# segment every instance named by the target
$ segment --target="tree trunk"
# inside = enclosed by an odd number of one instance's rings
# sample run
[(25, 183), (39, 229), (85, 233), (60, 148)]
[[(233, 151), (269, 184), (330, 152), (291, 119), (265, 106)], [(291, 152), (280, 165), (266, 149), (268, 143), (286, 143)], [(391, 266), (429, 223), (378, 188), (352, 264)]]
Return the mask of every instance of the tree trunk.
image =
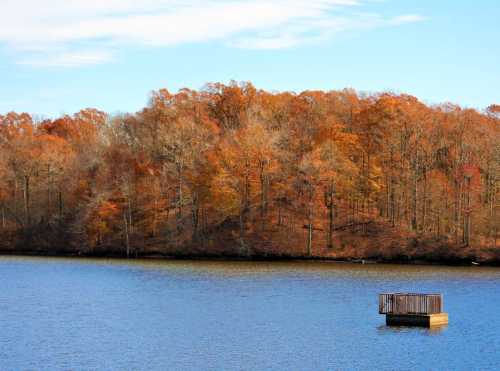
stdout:
[[(311, 215), (309, 216), (308, 227), (308, 233), (307, 248), (308, 256), (312, 256), (312, 246), (313, 228), (312, 219)], [(309, 213), (312, 214), (312, 211)]]
[(124, 226), (125, 237), (126, 253), (126, 257), (129, 258), (130, 252), (130, 248), (129, 229), (127, 216), (125, 211), (123, 214)]
[(441, 222), (440, 217), (441, 219), (440, 210), (438, 206), (437, 215), (437, 222), (436, 237), (439, 238), (441, 234)]
[(249, 181), (250, 173), (250, 164), (248, 159), (246, 159), (245, 162), (245, 175), (244, 196), (244, 208), (247, 212), (250, 208), (250, 179)]
[(50, 219), (52, 203), (51, 197), (52, 199), (51, 190), (52, 183), (51, 179), (50, 164), (48, 164), (47, 167), (47, 213), (46, 211), (47, 217), (47, 223)]
[(472, 225), (471, 220), (471, 199), (470, 192), (471, 182), (471, 178), (466, 176), (466, 180), (467, 192), (465, 196), (466, 198), (465, 202), (466, 204), (466, 209), (464, 215), (464, 242), (465, 246), (470, 246), (471, 228)]
[(14, 182), (14, 190), (13, 194), (14, 204), (14, 215), (17, 217), (19, 217), (18, 210), (18, 179), (19, 178), (15, 177)]
[(328, 220), (327, 243), (327, 248), (332, 249), (333, 247), (333, 241), (334, 219), (334, 211), (335, 205), (334, 200), (335, 190), (333, 181), (331, 181), (324, 193), (324, 199), (325, 197), (324, 203), (327, 208), (328, 212)]
[(239, 231), (240, 247), (242, 252), (244, 251), (247, 256), (249, 256), (250, 252), (249, 248), (246, 244), (244, 239), (245, 235), (245, 215), (246, 211), (245, 202), (243, 199), (240, 205), (239, 222)]
[(130, 233), (133, 233), (134, 229), (133, 219), (132, 215), (132, 211), (131, 198), (129, 197), (127, 197), (128, 203), (128, 221), (129, 225)]
[(427, 205), (427, 177), (426, 168), (424, 164), (423, 169), (423, 177), (424, 181), (423, 190), (422, 213), (422, 218), (421, 227), (420, 225), (421, 230), (425, 231), (426, 225)]
[(30, 206), (30, 180), (29, 176), (25, 176), (24, 179), (23, 200), (24, 198), (24, 211), (25, 227), (29, 227), (31, 223)]
[(264, 218), (266, 214), (267, 210), (267, 177), (265, 173), (265, 161), (260, 161), (260, 175), (259, 173), (260, 181), (261, 192), (260, 197), (260, 206), (261, 226), (262, 231), (264, 228)]
[(153, 218), (153, 222), (152, 231), (153, 237), (156, 237), (157, 233), (157, 223), (158, 205), (158, 199), (156, 195), (155, 194), (154, 203)]
[(391, 202), (391, 213), (390, 211), (391, 219), (391, 223), (392, 227), (395, 227), (396, 217), (396, 208), (395, 201), (394, 182), (394, 178), (391, 174), (391, 190), (390, 194)]
[(461, 187), (458, 181), (456, 179), (455, 181), (455, 195), (454, 216), (454, 226), (455, 244), (458, 245), (459, 238), (458, 235), (459, 231), (459, 227), (461, 200)]
[(307, 246), (307, 250), (308, 256), (312, 256), (312, 248), (313, 228), (313, 209), (312, 190), (310, 190), (308, 210), (308, 231)]
[(183, 165), (181, 164), (177, 164), (178, 176), (178, 180), (177, 201), (177, 222), (179, 223), (182, 218), (182, 212), (183, 192)]
[(386, 175), (385, 180), (385, 203), (384, 207), (385, 209), (381, 215), (381, 216), (385, 216), (386, 219), (389, 219), (390, 215), (390, 186), (389, 177), (390, 176)]
[(416, 156), (414, 165), (413, 184), (413, 196), (412, 215), (411, 222), (412, 230), (417, 231), (417, 213), (418, 207), (417, 209), (418, 197), (418, 150)]
[(60, 223), (62, 223), (63, 213), (63, 201), (62, 192), (59, 188), (58, 196), (59, 210), (59, 219)]
[(489, 180), (489, 221), (488, 226), (489, 224), (488, 231), (488, 235), (490, 239), (492, 237), (494, 228), (493, 227), (494, 222), (496, 219), (494, 216), (495, 193), (495, 185), (493, 181), (494, 180)]
[(278, 226), (281, 226), (282, 224), (282, 211), (281, 200), (278, 200), (277, 205), (278, 203)]
[(265, 168), (268, 163), (267, 159), (266, 161), (263, 161), (261, 168), (260, 178), (261, 182), (261, 208), (262, 216), (266, 216), (268, 209), (268, 201), (269, 181), (269, 177), (266, 172)]
[(334, 208), (333, 199), (329, 207), (329, 219), (328, 238), (328, 248), (332, 249), (333, 247), (333, 240), (334, 220)]
[(199, 218), (199, 212), (198, 197), (196, 192), (193, 193), (192, 202), (192, 223), (193, 227), (192, 240), (193, 243), (198, 241)]

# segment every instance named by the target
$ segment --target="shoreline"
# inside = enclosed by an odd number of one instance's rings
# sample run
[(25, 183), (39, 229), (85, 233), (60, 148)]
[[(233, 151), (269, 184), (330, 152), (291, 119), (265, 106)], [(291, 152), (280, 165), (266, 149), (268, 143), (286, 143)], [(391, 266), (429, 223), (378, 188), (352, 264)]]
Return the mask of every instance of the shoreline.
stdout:
[(197, 261), (226, 261), (261, 262), (292, 262), (296, 261), (311, 262), (345, 263), (366, 265), (375, 264), (407, 265), (424, 266), (459, 266), (464, 267), (469, 266), (474, 267), (478, 266), (487, 267), (500, 267), (500, 261), (477, 262), (469, 259), (447, 259), (439, 260), (413, 259), (361, 258), (340, 258), (320, 256), (299, 256), (257, 255), (251, 256), (202, 254), (169, 255), (159, 254), (146, 254), (135, 256), (126, 257), (125, 255), (109, 253), (105, 254), (93, 254), (63, 253), (52, 253), (45, 251), (34, 251), (12, 250), (13, 251), (0, 250), (0, 257), (11, 256), (34, 257), (63, 258), (84, 258), (107, 259), (148, 260), (172, 260)]

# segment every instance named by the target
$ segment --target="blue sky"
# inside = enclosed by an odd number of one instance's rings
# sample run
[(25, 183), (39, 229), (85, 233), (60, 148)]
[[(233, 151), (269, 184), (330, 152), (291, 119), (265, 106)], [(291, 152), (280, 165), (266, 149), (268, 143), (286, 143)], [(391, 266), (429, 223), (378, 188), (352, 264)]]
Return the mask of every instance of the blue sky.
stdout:
[(500, 5), (497, 0), (287, 0), (266, 1), (262, 0), (46, 0), (42, 9), (38, 0), (0, 0), (0, 10), (3, 15), (0, 25), (0, 114), (13, 110), (51, 117), (92, 106), (111, 113), (136, 111), (145, 105), (152, 90), (162, 88), (174, 91), (183, 87), (199, 89), (207, 82), (251, 81), (259, 88), (274, 90), (341, 89), (347, 87), (366, 92), (391, 91), (409, 93), (430, 104), (450, 101), (468, 107), (483, 108), (493, 103), (500, 103)]

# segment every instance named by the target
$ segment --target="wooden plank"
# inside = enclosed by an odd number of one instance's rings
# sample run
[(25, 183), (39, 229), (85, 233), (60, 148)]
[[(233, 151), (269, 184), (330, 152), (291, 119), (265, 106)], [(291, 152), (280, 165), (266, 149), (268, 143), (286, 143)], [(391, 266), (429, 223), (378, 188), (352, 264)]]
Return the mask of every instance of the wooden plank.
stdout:
[(448, 313), (439, 313), (435, 314), (427, 314), (423, 315), (419, 314), (386, 314), (386, 324), (389, 326), (416, 326), (431, 327), (447, 325), (448, 323)]
[(390, 313), (405, 314), (405, 313), (412, 314), (429, 314), (440, 313), (443, 311), (442, 298), (442, 294), (425, 294), (403, 293), (397, 293), (391, 294), (389, 293), (379, 294), (379, 313), (384, 314)]

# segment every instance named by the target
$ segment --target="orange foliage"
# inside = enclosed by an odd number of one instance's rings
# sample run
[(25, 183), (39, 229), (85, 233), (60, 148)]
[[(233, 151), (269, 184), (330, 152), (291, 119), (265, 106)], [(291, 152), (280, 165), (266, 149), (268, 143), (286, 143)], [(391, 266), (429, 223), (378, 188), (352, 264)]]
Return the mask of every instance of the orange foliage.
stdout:
[(496, 246), (500, 230), (499, 203), (500, 181), (500, 107), (492, 104), (484, 113), (450, 104), (428, 107), (413, 96), (388, 93), (360, 96), (353, 90), (269, 93), (255, 88), (251, 83), (209, 84), (200, 91), (183, 89), (174, 94), (165, 89), (153, 92), (148, 106), (134, 114), (109, 116), (103, 112), (88, 108), (75, 114), (35, 123), (27, 113), (8, 113), (0, 118), (0, 205), (7, 225), (15, 226), (17, 235), (40, 244), (60, 239), (60, 244), (79, 251), (90, 251), (102, 246), (123, 254), (125, 245), (137, 253), (201, 251), (217, 253), (225, 246), (235, 254), (270, 253), (281, 255), (312, 255), (345, 256), (339, 234), (368, 234), (375, 222), (395, 229), (392, 234), (445, 244), (454, 248)]

